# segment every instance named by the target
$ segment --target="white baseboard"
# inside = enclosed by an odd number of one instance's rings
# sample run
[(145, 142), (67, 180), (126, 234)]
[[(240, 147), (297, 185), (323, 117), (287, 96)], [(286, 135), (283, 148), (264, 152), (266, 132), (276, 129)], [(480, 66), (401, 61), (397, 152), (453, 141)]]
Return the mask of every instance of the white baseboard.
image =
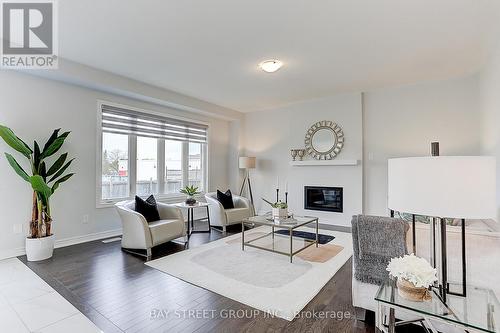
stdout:
[(24, 255), (26, 254), (25, 251), (25, 246), (17, 248), (6, 250), (4, 250), (0, 252), (0, 260), (11, 258)]
[(121, 229), (117, 229), (108, 231), (78, 236), (57, 240), (56, 238), (55, 244), (55, 248), (59, 248), (73, 245), (87, 242), (92, 241), (108, 238), (119, 236), (123, 233)]
[[(123, 230), (119, 229), (116, 229), (108, 231), (95, 233), (80, 236), (76, 236), (62, 239), (56, 239), (55, 244), (55, 248), (60, 248), (77, 244), (98, 240), (108, 238), (114, 237), (121, 236)], [(26, 254), (24, 245), (23, 247), (0, 251), (0, 260), (14, 257), (21, 256)]]

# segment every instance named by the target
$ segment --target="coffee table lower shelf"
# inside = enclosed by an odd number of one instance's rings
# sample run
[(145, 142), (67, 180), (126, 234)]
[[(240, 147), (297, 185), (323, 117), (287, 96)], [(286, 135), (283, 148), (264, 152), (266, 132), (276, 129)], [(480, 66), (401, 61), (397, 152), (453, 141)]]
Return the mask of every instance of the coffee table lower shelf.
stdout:
[[(245, 224), (254, 224), (250, 221), (244, 221), (242, 224), (242, 251), (244, 251), (246, 247), (250, 247), (287, 256), (290, 258), (290, 262), (293, 263), (293, 256), (308, 248), (313, 245), (318, 246), (318, 228), (316, 225), (316, 235), (315, 240), (311, 240), (299, 237), (293, 236), (293, 232), (296, 227), (289, 227), (278, 225), (271, 226), (271, 231), (250, 240), (245, 240)], [(275, 233), (275, 229), (288, 230), (289, 232), (287, 235)], [(314, 223), (318, 224), (318, 220), (313, 220), (309, 223)]]

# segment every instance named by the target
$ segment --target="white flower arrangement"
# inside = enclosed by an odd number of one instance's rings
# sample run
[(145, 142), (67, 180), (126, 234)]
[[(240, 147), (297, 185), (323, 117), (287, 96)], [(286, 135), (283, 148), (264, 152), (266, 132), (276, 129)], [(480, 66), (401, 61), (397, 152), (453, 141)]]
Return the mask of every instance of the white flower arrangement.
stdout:
[(437, 281), (437, 271), (425, 259), (418, 257), (413, 254), (405, 255), (406, 256), (391, 259), (386, 269), (392, 277), (404, 279), (414, 284), (415, 287), (420, 288), (420, 287), (427, 288)]

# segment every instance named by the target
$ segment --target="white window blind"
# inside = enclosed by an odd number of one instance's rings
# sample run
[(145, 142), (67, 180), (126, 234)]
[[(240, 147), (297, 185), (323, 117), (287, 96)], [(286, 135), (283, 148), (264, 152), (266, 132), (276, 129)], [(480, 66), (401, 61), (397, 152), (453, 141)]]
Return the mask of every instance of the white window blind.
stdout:
[(207, 142), (207, 132), (208, 126), (192, 122), (156, 115), (145, 113), (114, 106), (103, 104), (101, 108), (102, 114), (102, 128), (103, 132), (112, 133), (133, 135), (179, 141), (205, 143)]

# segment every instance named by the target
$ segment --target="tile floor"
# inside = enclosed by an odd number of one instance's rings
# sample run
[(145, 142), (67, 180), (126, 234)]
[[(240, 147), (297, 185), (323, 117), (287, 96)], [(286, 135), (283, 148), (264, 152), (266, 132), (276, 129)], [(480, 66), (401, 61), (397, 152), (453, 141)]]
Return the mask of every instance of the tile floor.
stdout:
[(64, 333), (68, 332), (77, 333), (87, 333), (102, 332), (95, 325), (37, 275), (16, 258), (0, 261), (0, 331), (12, 333), (40, 332), (47, 333)]

